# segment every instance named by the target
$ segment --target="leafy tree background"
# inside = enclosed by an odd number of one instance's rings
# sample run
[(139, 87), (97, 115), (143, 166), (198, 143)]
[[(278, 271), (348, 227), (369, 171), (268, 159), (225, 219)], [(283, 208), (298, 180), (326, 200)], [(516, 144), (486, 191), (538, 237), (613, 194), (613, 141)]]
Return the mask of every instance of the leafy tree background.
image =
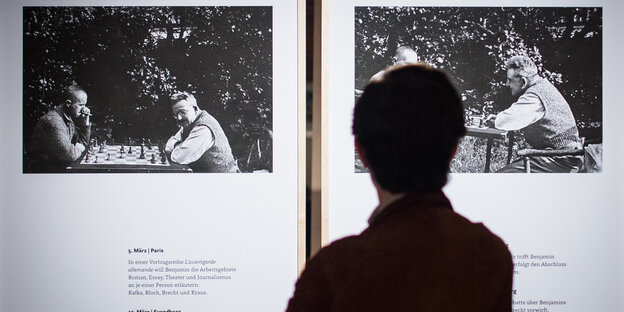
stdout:
[[(417, 49), (420, 59), (446, 72), (455, 84), (462, 96), (467, 114), (485, 116), (496, 113), (508, 107), (514, 100), (505, 84), (504, 62), (510, 57), (516, 55), (529, 55), (536, 63), (541, 75), (553, 83), (568, 101), (575, 116), (581, 135), (591, 142), (602, 142), (602, 8), (524, 8), (457, 7), (356, 7), (355, 15), (355, 87), (361, 90), (374, 74), (391, 64), (396, 48), (401, 45), (407, 45)], [(482, 172), (485, 161), (485, 140), (467, 137), (460, 144), (458, 155), (452, 164), (452, 172)], [(506, 164), (506, 142), (496, 140), (494, 150), (492, 169), (496, 170)], [(515, 144), (514, 153), (525, 144), (521, 137)]]
[(38, 119), (56, 104), (63, 89), (75, 81), (88, 92), (88, 105), (92, 110), (93, 135), (100, 140), (124, 142), (146, 138), (162, 143), (177, 130), (167, 98), (175, 91), (188, 91), (194, 94), (201, 109), (205, 109), (219, 121), (227, 135), (235, 156), (244, 171), (263, 170), (272, 171), (272, 12), (270, 7), (24, 7), (24, 58), (24, 87), (23, 135), (25, 149)]

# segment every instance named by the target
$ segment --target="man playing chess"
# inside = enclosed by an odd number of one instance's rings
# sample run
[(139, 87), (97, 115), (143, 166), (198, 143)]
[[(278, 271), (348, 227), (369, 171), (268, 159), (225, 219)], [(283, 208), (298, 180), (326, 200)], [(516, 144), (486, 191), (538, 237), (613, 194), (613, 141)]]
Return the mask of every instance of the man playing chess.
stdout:
[(194, 96), (186, 92), (177, 92), (170, 97), (173, 115), (180, 130), (168, 140), (165, 147), (165, 151), (170, 160), (175, 163), (188, 165), (195, 172), (206, 172), (229, 173), (240, 172), (225, 133), (216, 119), (205, 111), (200, 109)]
[[(510, 89), (512, 95), (519, 97), (510, 107), (495, 116), (489, 116), (487, 123), (499, 129), (510, 131), (523, 130), (526, 141), (534, 149), (552, 150), (571, 149), (582, 149), (581, 141), (575, 119), (568, 103), (554, 85), (546, 79), (539, 76), (536, 64), (528, 56), (515, 56), (506, 61), (507, 75), (507, 85)], [(532, 156), (528, 159), (531, 163), (531, 172), (553, 172), (570, 173), (579, 172), (583, 162), (583, 155), (576, 155), (572, 156)], [(496, 172), (514, 173), (525, 172), (523, 160), (518, 159)]]
[(34, 130), (28, 153), (27, 162), (30, 166), (29, 171), (34, 172), (63, 172), (70, 163), (80, 159), (88, 145), (91, 127), (90, 120), (90, 110), (86, 107), (87, 99), (87, 93), (78, 85), (74, 84), (68, 87), (63, 94), (63, 102), (40, 118)]

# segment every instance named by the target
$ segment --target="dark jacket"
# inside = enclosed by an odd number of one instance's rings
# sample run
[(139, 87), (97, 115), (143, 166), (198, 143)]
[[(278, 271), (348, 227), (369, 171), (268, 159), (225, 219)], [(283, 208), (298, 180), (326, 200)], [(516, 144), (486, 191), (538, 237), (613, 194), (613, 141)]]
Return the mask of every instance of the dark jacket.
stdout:
[(86, 148), (88, 144), (90, 136), (90, 126), (79, 127), (74, 123), (72, 119), (63, 112), (62, 106), (58, 106), (40, 118), (34, 130), (33, 134), (27, 154), (26, 161), (28, 164), (26, 171), (39, 172), (64, 172), (66, 167), (72, 162), (77, 161), (85, 151), (77, 147), (77, 143), (81, 143)]
[(442, 192), (422, 194), (408, 194), (392, 203), (370, 221), (370, 226), (359, 235), (341, 239), (324, 248), (310, 260), (296, 285), (295, 293), (289, 304), (287, 311), (459, 311), (464, 312), (511, 311), (513, 262), (505, 243), (481, 224), (475, 224), (453, 211), (449, 202)]

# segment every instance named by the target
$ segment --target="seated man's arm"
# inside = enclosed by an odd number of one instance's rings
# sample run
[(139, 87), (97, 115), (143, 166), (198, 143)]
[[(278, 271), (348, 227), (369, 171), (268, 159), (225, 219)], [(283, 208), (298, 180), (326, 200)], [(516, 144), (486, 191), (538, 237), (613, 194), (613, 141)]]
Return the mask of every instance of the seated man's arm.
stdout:
[[(79, 139), (75, 144), (72, 144), (72, 139), (69, 135), (67, 128), (62, 122), (55, 122), (50, 121), (42, 123), (42, 127), (35, 130), (39, 132), (35, 134), (41, 138), (37, 144), (46, 144), (46, 150), (51, 159), (57, 159), (61, 161), (68, 162), (76, 161), (80, 158), (86, 147), (85, 143)], [(90, 127), (85, 130), (90, 132)]]
[(167, 156), (170, 156), (172, 152), (176, 145), (182, 142), (182, 128), (180, 128), (178, 132), (167, 141), (164, 149)]
[(189, 135), (185, 140), (181, 141), (181, 137), (176, 137), (180, 132), (170, 139), (167, 143), (166, 151), (168, 147), (173, 147), (170, 154), (170, 158), (173, 162), (181, 164), (189, 164), (197, 160), (209, 149), (214, 145), (214, 135), (208, 127), (204, 126), (200, 126), (192, 129)]
[(513, 131), (522, 129), (534, 123), (542, 118), (546, 112), (543, 104), (537, 95), (530, 93), (521, 95), (516, 102), (512, 104), (509, 108), (501, 112), (496, 116), (495, 123), (495, 127), (502, 130)]
[(77, 135), (78, 135), (77, 143), (80, 143), (84, 145), (84, 146), (88, 146), (90, 142), (90, 139), (91, 125), (89, 124), (90, 125), (76, 126)]

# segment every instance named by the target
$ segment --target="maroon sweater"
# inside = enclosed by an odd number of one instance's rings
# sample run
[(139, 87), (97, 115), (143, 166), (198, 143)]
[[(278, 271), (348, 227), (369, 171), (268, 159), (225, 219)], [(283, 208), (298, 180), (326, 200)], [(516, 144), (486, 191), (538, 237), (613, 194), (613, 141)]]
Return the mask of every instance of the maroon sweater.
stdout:
[(287, 311), (458, 311), (466, 312), (511, 311), (513, 262), (505, 243), (481, 224), (474, 224), (453, 211), (449, 202), (442, 192), (425, 194), (408, 194), (388, 206), (370, 222), (370, 226), (359, 235), (341, 239), (324, 248), (310, 260), (296, 285), (295, 292), (289, 303)]

